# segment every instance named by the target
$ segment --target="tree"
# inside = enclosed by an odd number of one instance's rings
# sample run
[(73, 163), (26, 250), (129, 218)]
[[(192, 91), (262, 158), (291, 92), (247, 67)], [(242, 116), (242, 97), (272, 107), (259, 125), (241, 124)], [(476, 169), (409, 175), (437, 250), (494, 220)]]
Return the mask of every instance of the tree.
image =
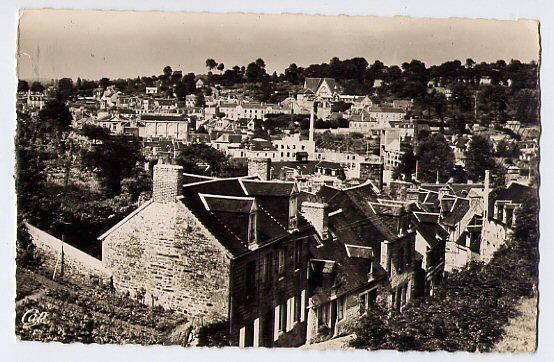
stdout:
[(396, 168), (393, 173), (393, 178), (398, 179), (402, 175), (405, 180), (409, 180), (414, 174), (416, 170), (416, 162), (417, 160), (414, 154), (412, 146), (408, 146), (404, 151), (400, 159), (400, 164)]
[(514, 103), (513, 106), (515, 110), (515, 118), (523, 124), (539, 124), (539, 92), (535, 89), (522, 89), (516, 92), (513, 98)]
[(434, 182), (437, 178), (437, 173), (440, 182), (445, 182), (450, 178), (454, 165), (454, 155), (446, 140), (442, 134), (430, 134), (420, 142), (417, 150), (418, 168), (418, 179), (424, 182)]
[(69, 110), (65, 104), (59, 100), (55, 99), (47, 102), (43, 108), (39, 112), (38, 117), (41, 122), (41, 127), (43, 127), (43, 133), (55, 138), (56, 142), (61, 139), (63, 134), (68, 132), (70, 128), (72, 120), (72, 116)]
[(224, 63), (219, 63), (217, 66), (217, 68), (220, 72), (221, 74), (225, 68)]
[(29, 85), (27, 81), (23, 80), (18, 80), (18, 83), (17, 92), (25, 92), (25, 93), (29, 91)]
[(255, 62), (256, 66), (258, 66), (260, 68), (265, 69), (265, 65), (266, 67), (264, 60), (260, 58), (258, 58)]
[(210, 58), (207, 58), (205, 62), (206, 67), (211, 71), (213, 69), (218, 65), (216, 61), (214, 59)]
[(112, 85), (111, 79), (104, 77), (99, 80), (99, 86), (105, 89), (111, 85)]
[(31, 86), (30, 90), (32, 91), (30, 92), (35, 92), (42, 93), (45, 89), (43, 85), (39, 82), (38, 81), (34, 81)]
[(170, 77), (173, 72), (172, 68), (169, 66), (165, 66), (163, 69), (163, 73), (167, 80)]
[(474, 135), (471, 140), (466, 154), (465, 169), (470, 179), (475, 182), (482, 181), (484, 178), (484, 170), (496, 170), (497, 165), (493, 155), (494, 151), (492, 145), (486, 137), (479, 135)]
[(259, 66), (255, 65), (257, 64), (253, 62), (249, 63), (246, 69), (245, 74), (248, 82), (256, 82), (259, 78), (260, 70)]
[(58, 94), (57, 94), (60, 100), (64, 102), (68, 100), (73, 94), (74, 90), (73, 82), (72, 79), (68, 78), (63, 78), (58, 81)]
[(299, 79), (298, 68), (296, 64), (292, 63), (293, 64), (290, 64), (288, 68), (285, 69), (285, 71), (284, 75), (286, 80), (293, 84), (298, 84)]
[(456, 83), (452, 88), (452, 95), (451, 100), (452, 104), (457, 106), (461, 112), (467, 112), (471, 111), (472, 107), (472, 95), (468, 87), (465, 83)]
[(229, 176), (243, 176), (248, 172), (242, 167), (237, 167), (231, 164), (228, 156), (208, 145), (204, 144), (192, 144), (186, 146), (177, 156), (175, 159), (176, 164), (183, 166), (184, 172), (198, 174), (222, 177)]
[(196, 87), (195, 74), (193, 73), (188, 73), (182, 78), (181, 83), (183, 84), (184, 88), (184, 93), (185, 95), (194, 94), (196, 93)]
[(205, 105), (205, 100), (203, 92), (199, 90), (199, 91), (196, 92), (195, 106), (198, 107), (204, 107)]
[[(139, 174), (140, 164), (144, 160), (138, 140), (124, 135), (110, 135), (102, 139), (102, 143), (93, 145), (90, 149), (83, 149), (81, 153), (82, 165), (94, 171), (98, 178), (107, 196), (113, 196), (120, 193), (123, 179), (135, 176)], [(95, 132), (91, 130), (90, 135), (103, 135), (99, 129)]]

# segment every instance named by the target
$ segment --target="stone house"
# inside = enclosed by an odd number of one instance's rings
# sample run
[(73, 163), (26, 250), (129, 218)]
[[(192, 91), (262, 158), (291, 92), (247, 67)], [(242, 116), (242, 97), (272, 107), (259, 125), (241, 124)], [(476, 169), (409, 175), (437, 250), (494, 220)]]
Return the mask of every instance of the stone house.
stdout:
[[(522, 204), (530, 199), (537, 192), (532, 187), (515, 182), (512, 182), (492, 199), (488, 192), (489, 188), (486, 184), (486, 196), (484, 197), (485, 209), (483, 218), (482, 239), (480, 251), (481, 260), (487, 262), (493, 257), (494, 252), (504, 245), (512, 236), (514, 231), (517, 211)], [(486, 183), (488, 183), (488, 174), (486, 178)]]
[(298, 346), (305, 341), (308, 281), (307, 274), (310, 239), (314, 233), (313, 227), (297, 216), (298, 190), (293, 182), (261, 181), (255, 177), (219, 179), (183, 174), (180, 166), (159, 164), (154, 167), (154, 180), (153, 197), (101, 236), (103, 265), (113, 273), (113, 281), (116, 291), (142, 297), (145, 303), (171, 308), (182, 312), (198, 324), (207, 324), (219, 321), (228, 321), (231, 345), (248, 346)]
[(409, 225), (409, 211), (402, 205), (378, 200), (372, 185), (368, 183), (363, 185), (345, 189), (323, 186), (312, 199), (302, 203), (302, 214), (316, 229), (318, 236), (310, 250), (311, 257), (309, 270), (310, 288), (310, 296), (308, 304), (306, 342), (311, 343), (330, 338), (341, 334), (377, 303), (400, 310), (408, 303), (413, 294), (414, 282), (415, 234)]
[(414, 211), (412, 222), (416, 230), (415, 245), (417, 269), (416, 278), (418, 285), (418, 291), (424, 296), (428, 296), (433, 295), (435, 286), (441, 282), (444, 273), (445, 265), (445, 250), (449, 235), (439, 223), (440, 213), (433, 213), (422, 211)]

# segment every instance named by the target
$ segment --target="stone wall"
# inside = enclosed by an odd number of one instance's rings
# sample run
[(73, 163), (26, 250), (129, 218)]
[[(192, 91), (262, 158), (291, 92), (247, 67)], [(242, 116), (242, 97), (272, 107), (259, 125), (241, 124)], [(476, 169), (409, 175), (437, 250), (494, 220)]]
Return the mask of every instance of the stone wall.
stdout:
[(248, 175), (251, 176), (255, 176), (255, 175), (259, 176), (261, 180), (270, 180), (271, 178), (270, 172), (271, 166), (271, 159), (267, 158), (248, 158)]
[(319, 235), (322, 239), (326, 239), (328, 236), (328, 205), (325, 203), (304, 201), (301, 206), (301, 212), (303, 217), (310, 222)]
[(183, 312), (198, 323), (206, 323), (228, 319), (230, 255), (181, 202), (166, 203), (150, 202), (129, 218), (106, 236), (103, 242), (103, 264), (112, 271), (116, 291), (139, 295), (144, 294), (145, 303), (162, 306)]
[(180, 166), (165, 164), (158, 164), (154, 166), (153, 189), (153, 199), (155, 202), (166, 203), (171, 203), (176, 201), (176, 197), (181, 194), (183, 168)]
[(35, 247), (35, 255), (40, 261), (43, 268), (50, 273), (56, 279), (67, 279), (78, 284), (94, 284), (109, 285), (111, 282), (111, 272), (103, 266), (101, 261), (80, 250), (29, 224), (25, 224)]

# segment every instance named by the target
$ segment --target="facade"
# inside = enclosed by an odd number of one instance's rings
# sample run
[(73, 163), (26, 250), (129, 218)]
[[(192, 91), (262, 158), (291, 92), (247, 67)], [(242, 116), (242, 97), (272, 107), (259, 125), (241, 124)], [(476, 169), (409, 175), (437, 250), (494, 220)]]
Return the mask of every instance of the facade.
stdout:
[(305, 334), (308, 251), (313, 228), (298, 218), (297, 207), (298, 192), (294, 183), (263, 181), (251, 178), (215, 179), (183, 174), (180, 166), (157, 164), (154, 169), (154, 187), (152, 200), (144, 204), (99, 238), (102, 242), (102, 261), (106, 268), (112, 271), (115, 291), (143, 296), (145, 303), (179, 310), (198, 324), (208, 324), (220, 321), (228, 321), (232, 345), (244, 346), (297, 346), (304, 342)]

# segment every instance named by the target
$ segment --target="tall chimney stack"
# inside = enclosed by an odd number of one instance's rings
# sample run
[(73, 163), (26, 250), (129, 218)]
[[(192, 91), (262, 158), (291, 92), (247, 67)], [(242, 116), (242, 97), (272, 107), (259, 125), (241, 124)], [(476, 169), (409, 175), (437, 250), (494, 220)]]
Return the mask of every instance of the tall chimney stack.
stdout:
[(154, 166), (153, 187), (153, 201), (156, 202), (165, 204), (175, 202), (177, 197), (181, 195), (182, 181), (183, 167), (181, 166), (159, 163)]
[(490, 170), (485, 170), (484, 188), (483, 195), (483, 220), (488, 220), (489, 214), (488, 216), (489, 210), (489, 203), (490, 183)]
[(311, 109), (310, 118), (309, 138), (309, 141), (314, 141), (314, 132), (315, 124), (314, 126), (315, 118), (315, 113), (314, 115), (315, 110), (317, 107), (317, 102), (314, 101), (314, 102)]
[(261, 180), (266, 181), (271, 179), (271, 158), (249, 158), (247, 162), (248, 172), (248, 176), (258, 176)]

